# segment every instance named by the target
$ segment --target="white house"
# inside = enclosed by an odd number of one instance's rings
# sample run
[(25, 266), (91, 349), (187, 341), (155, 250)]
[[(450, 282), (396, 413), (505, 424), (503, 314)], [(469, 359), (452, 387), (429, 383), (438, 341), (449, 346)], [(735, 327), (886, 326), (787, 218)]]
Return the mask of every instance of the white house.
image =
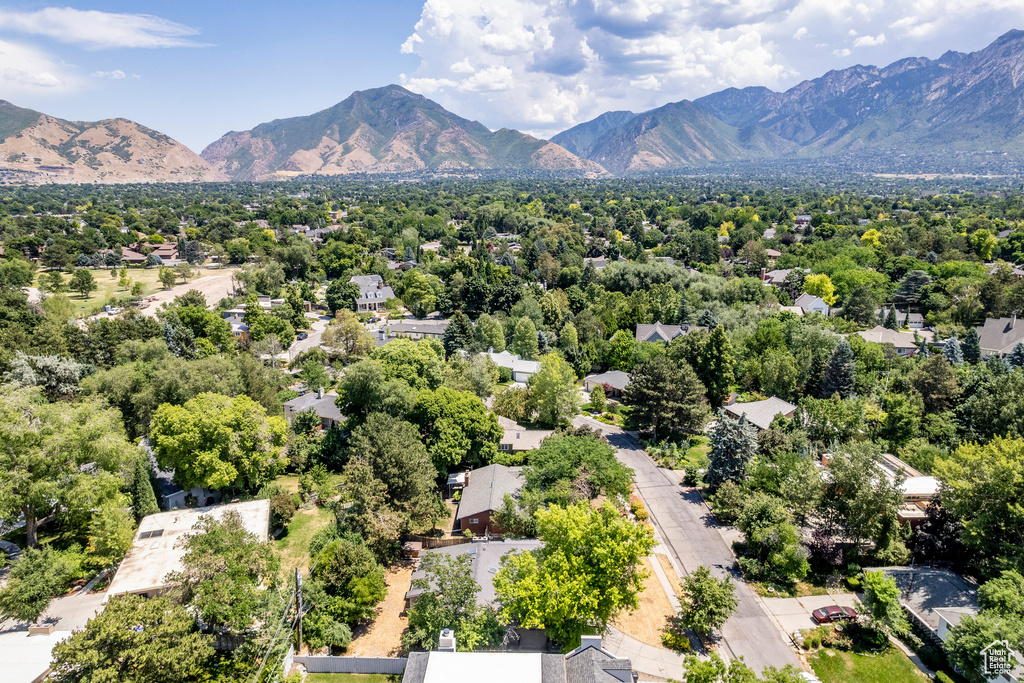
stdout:
[(794, 303), (797, 306), (802, 309), (805, 314), (813, 312), (819, 313), (825, 316), (829, 316), (830, 307), (824, 300), (817, 296), (805, 292), (798, 297)]
[(380, 275), (361, 275), (350, 278), (350, 282), (357, 285), (360, 289), (360, 293), (356, 300), (356, 311), (361, 312), (370, 312), (384, 309), (387, 299), (396, 298), (392, 288), (384, 283)]
[(525, 383), (534, 375), (540, 371), (541, 365), (539, 362), (526, 360), (506, 350), (500, 353), (488, 352), (485, 354), (499, 367), (507, 368), (511, 371), (513, 381)]

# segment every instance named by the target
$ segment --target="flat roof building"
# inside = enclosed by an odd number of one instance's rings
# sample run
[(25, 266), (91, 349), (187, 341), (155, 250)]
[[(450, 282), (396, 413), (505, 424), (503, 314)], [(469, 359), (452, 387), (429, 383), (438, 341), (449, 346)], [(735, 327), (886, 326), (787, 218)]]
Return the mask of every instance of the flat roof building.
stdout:
[(182, 569), (181, 560), (186, 550), (178, 543), (191, 533), (201, 517), (208, 516), (221, 520), (228, 512), (235, 512), (241, 517), (244, 528), (262, 541), (266, 541), (269, 533), (270, 501), (265, 499), (197, 508), (181, 509), (149, 515), (143, 518), (136, 533), (132, 547), (118, 569), (107, 591), (107, 598), (121, 594), (135, 594), (153, 598), (163, 592), (167, 585), (166, 578), (168, 574)]

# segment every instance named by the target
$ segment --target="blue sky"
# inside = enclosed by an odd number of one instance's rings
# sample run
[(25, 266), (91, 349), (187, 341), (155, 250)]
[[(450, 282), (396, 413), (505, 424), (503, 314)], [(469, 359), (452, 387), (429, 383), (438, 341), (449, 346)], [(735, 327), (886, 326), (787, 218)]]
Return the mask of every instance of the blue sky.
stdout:
[(351, 91), (397, 82), (433, 98), (455, 112), (494, 128), (509, 126), (546, 136), (611, 109), (640, 110), (732, 86), (763, 85), (780, 90), (833, 69), (858, 64), (885, 64), (906, 56), (936, 57), (946, 50), (977, 51), (1010, 28), (1024, 28), (1024, 0), (391, 0), (331, 2), (257, 2), (179, 0), (175, 2), (82, 2), (65, 7), (41, 2), (0, 4), (0, 97), (63, 118), (86, 120), (123, 116), (166, 133), (198, 151), (228, 130), (242, 130), (270, 119), (311, 113), (344, 99)]

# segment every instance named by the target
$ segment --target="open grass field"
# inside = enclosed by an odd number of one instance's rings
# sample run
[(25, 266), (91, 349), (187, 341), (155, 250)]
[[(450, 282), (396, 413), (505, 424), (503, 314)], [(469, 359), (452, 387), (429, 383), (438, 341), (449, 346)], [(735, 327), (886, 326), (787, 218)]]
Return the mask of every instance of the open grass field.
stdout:
[[(75, 315), (90, 315), (102, 311), (104, 306), (114, 298), (127, 296), (129, 292), (119, 288), (119, 269), (90, 269), (99, 288), (87, 298), (83, 298), (78, 292), (65, 292), (75, 308)], [(151, 295), (164, 289), (158, 278), (159, 268), (129, 268), (128, 275), (132, 282), (140, 282), (143, 286), (143, 296)], [(188, 280), (191, 281), (202, 276), (225, 273), (223, 270), (193, 268), (195, 274)], [(36, 278), (35, 287), (39, 286), (40, 277), (46, 272), (40, 270)], [(65, 273), (65, 282), (70, 279)], [(183, 284), (179, 278), (178, 284)]]
[(307, 568), (309, 563), (308, 549), (310, 541), (316, 532), (334, 522), (334, 514), (328, 510), (318, 507), (308, 509), (299, 509), (287, 527), (287, 532), (274, 542), (274, 547), (281, 559), (281, 575), (285, 577), (293, 576), (295, 567)]
[(900, 651), (894, 647), (890, 647), (881, 654), (877, 655), (861, 654), (831, 649), (823, 649), (810, 658), (810, 662), (817, 676), (824, 683), (921, 683), (926, 679), (918, 668)]

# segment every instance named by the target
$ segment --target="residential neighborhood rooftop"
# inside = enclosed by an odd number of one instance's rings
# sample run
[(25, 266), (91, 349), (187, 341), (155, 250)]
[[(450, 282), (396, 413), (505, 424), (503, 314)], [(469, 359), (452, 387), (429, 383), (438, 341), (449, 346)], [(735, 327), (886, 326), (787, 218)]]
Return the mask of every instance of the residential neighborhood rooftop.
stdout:
[(765, 400), (743, 403), (737, 403), (726, 407), (725, 411), (735, 419), (745, 415), (748, 421), (756, 427), (762, 430), (768, 429), (776, 416), (781, 415), (792, 418), (797, 406), (777, 397), (773, 396)]
[(156, 594), (166, 588), (166, 575), (182, 569), (181, 560), (186, 550), (178, 544), (184, 537), (192, 533), (195, 526), (204, 515), (220, 520), (230, 511), (240, 515), (245, 529), (262, 541), (266, 540), (269, 531), (270, 501), (263, 499), (213, 506), (181, 509), (149, 515), (143, 518), (138, 528), (130, 551), (119, 567), (107, 591), (108, 598), (120, 594)]

